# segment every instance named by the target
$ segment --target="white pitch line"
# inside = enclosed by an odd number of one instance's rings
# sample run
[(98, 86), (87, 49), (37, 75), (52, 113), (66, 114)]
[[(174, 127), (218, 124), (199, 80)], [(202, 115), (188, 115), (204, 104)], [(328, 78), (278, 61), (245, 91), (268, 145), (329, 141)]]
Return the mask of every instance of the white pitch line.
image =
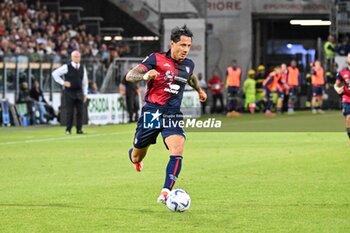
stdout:
[(67, 135), (63, 137), (49, 138), (36, 139), (26, 140), (16, 141), (4, 142), (0, 143), (0, 145), (9, 145), (13, 144), (30, 143), (43, 142), (61, 140), (65, 140), (70, 139), (68, 140), (75, 139), (80, 139), (90, 137), (95, 137), (112, 135), (125, 134), (130, 134), (130, 132), (125, 131), (123, 132), (105, 133), (101, 134), (83, 135), (79, 136), (75, 136)]

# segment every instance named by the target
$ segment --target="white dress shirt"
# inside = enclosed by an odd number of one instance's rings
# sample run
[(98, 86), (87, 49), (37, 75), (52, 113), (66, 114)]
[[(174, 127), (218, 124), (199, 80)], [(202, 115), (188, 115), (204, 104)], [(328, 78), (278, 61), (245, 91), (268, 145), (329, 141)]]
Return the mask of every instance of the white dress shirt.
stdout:
[[(67, 64), (65, 64), (63, 65), (52, 72), (52, 75), (55, 81), (61, 85), (63, 86), (64, 84), (64, 80), (60, 77), (68, 73), (68, 68)], [(87, 72), (84, 66), (84, 73), (82, 83), (82, 87), (84, 95), (87, 95), (88, 91), (88, 81)], [(80, 65), (79, 63), (76, 63), (72, 61), (71, 63), (74, 68), (79, 69)]]

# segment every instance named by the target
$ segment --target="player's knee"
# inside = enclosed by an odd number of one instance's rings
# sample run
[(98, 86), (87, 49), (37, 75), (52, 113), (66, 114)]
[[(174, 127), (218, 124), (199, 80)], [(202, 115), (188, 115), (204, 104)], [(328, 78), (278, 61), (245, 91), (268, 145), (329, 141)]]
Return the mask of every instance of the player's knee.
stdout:
[(350, 115), (347, 115), (346, 117), (346, 121), (347, 127), (350, 127)]
[(174, 148), (169, 148), (169, 151), (171, 155), (182, 155), (183, 153), (183, 147), (172, 147)]
[(182, 155), (183, 153), (183, 148), (184, 144), (182, 143), (171, 143), (173, 144), (169, 145), (169, 151), (171, 155)]

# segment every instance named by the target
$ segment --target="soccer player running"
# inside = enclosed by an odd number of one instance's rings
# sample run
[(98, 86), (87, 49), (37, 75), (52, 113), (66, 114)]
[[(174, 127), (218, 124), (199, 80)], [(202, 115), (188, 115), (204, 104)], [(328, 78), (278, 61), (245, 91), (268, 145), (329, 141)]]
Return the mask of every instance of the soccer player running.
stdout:
[(147, 89), (145, 95), (145, 104), (142, 109), (142, 113), (137, 125), (133, 146), (129, 151), (129, 157), (135, 168), (139, 173), (143, 167), (143, 160), (150, 145), (155, 144), (158, 134), (162, 133), (163, 141), (169, 151), (170, 157), (166, 170), (165, 182), (157, 201), (164, 204), (168, 194), (173, 187), (182, 167), (183, 149), (185, 141), (185, 133), (182, 127), (178, 124), (171, 124), (171, 127), (166, 127), (166, 125), (162, 125), (163, 120), (171, 120), (175, 123), (182, 120), (182, 115), (180, 108), (184, 90), (186, 84), (188, 84), (197, 91), (201, 102), (206, 101), (207, 97), (206, 93), (199, 87), (197, 78), (194, 73), (194, 64), (192, 60), (186, 58), (191, 48), (193, 34), (186, 25), (180, 28), (178, 26), (171, 31), (170, 40), (170, 50), (165, 53), (154, 53), (145, 58), (141, 63), (128, 72), (126, 80), (132, 82), (137, 82), (143, 80), (147, 80)]
[(347, 133), (349, 140), (349, 145), (350, 143), (350, 53), (348, 53), (347, 56), (347, 61), (348, 67), (344, 68), (337, 74), (336, 81), (334, 88), (335, 89), (337, 93), (342, 95), (342, 107), (343, 115), (345, 116), (346, 120), (346, 127)]

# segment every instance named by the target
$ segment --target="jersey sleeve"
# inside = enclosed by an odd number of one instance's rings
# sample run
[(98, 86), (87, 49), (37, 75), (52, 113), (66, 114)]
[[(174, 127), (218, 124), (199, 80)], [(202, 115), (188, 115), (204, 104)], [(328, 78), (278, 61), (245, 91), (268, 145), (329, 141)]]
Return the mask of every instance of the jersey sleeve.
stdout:
[(195, 65), (193, 61), (191, 59), (190, 68), (190, 75), (191, 77), (194, 71)]
[(144, 59), (140, 65), (140, 66), (144, 67), (146, 71), (148, 71), (152, 69), (155, 69), (156, 67), (156, 57), (155, 53), (153, 53), (151, 54)]

